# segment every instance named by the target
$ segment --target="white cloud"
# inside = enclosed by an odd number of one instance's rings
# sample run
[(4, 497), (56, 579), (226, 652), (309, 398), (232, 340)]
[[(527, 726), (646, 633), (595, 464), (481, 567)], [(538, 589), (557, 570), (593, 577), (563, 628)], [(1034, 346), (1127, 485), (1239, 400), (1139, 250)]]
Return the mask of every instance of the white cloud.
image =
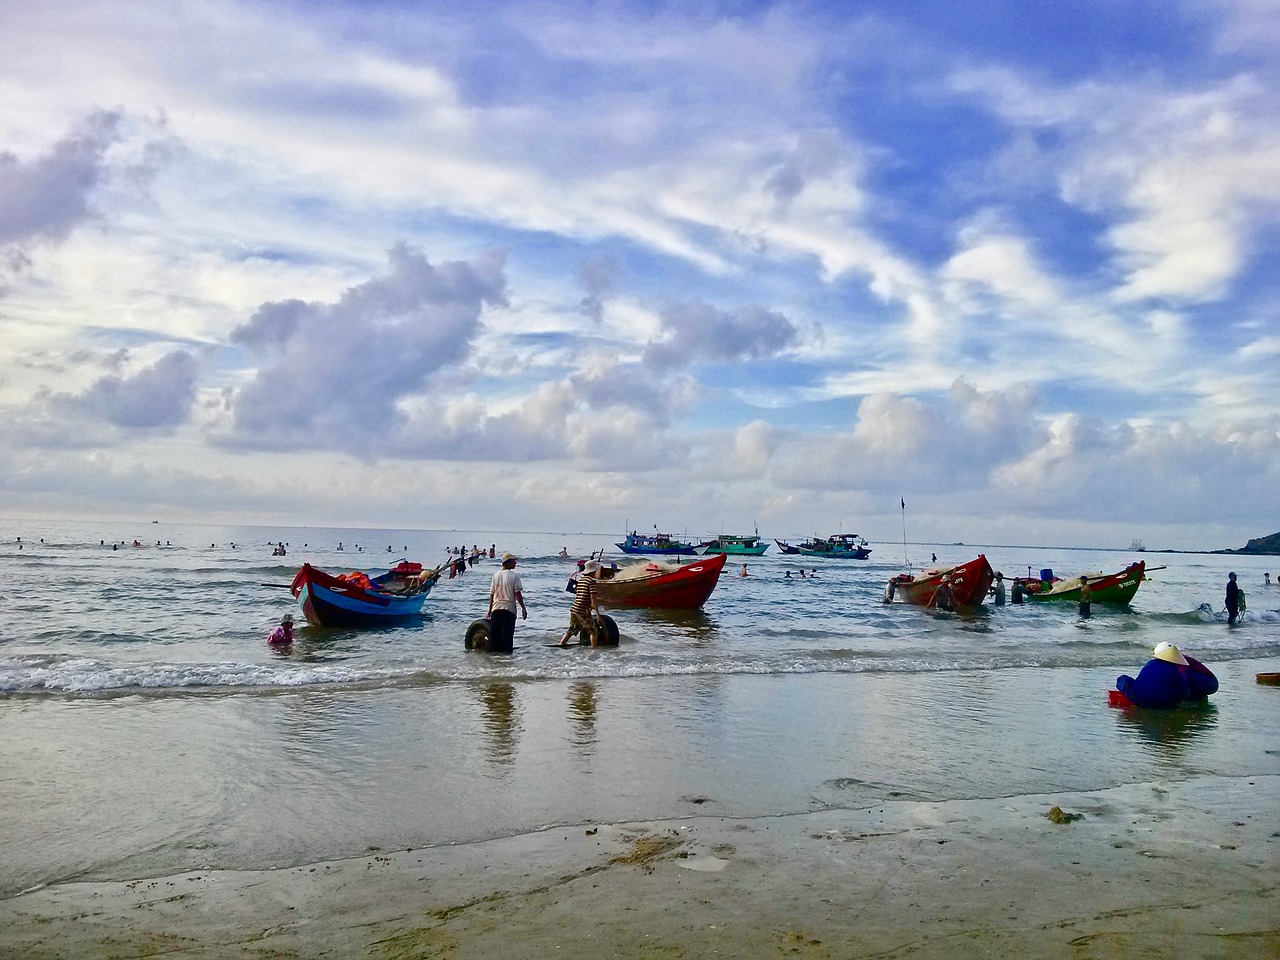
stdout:
[(432, 266), (421, 252), (402, 244), (390, 249), (388, 274), (351, 288), (335, 303), (292, 301), (264, 304), (247, 323), (232, 332), (232, 340), (262, 355), (267, 362), (235, 398), (233, 440), (255, 446), (350, 450), (361, 454), (376, 448), (378, 434), (394, 430), (403, 422), (396, 401), (426, 391), (433, 373), (464, 360), (480, 328), (480, 315), (485, 306), (505, 304), (505, 278), (500, 257)]

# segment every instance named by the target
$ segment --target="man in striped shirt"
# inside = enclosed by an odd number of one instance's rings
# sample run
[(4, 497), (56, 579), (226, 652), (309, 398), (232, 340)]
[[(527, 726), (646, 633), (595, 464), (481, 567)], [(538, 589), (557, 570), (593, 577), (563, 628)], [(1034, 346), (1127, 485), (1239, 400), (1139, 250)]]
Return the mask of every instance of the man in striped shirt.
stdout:
[(570, 609), (570, 624), (560, 642), (560, 646), (565, 647), (569, 645), (569, 639), (575, 635), (590, 636), (590, 644), (593, 648), (598, 645), (598, 634), (596, 619), (600, 614), (596, 594), (596, 574), (600, 566), (597, 561), (592, 560), (586, 563), (577, 580), (574, 599)]

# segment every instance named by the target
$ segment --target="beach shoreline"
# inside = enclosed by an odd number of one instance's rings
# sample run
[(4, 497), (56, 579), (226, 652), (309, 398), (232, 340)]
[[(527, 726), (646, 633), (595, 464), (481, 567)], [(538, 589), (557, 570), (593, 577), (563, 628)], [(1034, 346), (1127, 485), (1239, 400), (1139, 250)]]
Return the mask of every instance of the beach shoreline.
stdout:
[[(0, 956), (40, 958), (98, 956), (233, 957), (701, 957), (705, 956), (884, 957), (1056, 956), (1273, 957), (1280, 955), (1280, 836), (1275, 827), (1280, 776), (1245, 776), (1131, 784), (1098, 791), (930, 802), (908, 801), (751, 819), (711, 817), (558, 827), (482, 842), (415, 849), (267, 871), (202, 871), (127, 881), (58, 883), (0, 901)], [(1049, 819), (1053, 806), (1068, 814), (1068, 823)]]

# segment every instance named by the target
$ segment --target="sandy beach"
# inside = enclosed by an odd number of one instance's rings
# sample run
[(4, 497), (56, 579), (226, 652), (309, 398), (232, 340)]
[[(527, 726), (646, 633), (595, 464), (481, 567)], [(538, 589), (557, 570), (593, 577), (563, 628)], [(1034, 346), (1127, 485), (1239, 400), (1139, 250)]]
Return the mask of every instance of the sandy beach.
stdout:
[[(59, 883), (0, 903), (0, 955), (8, 957), (601, 957), (1277, 957), (1280, 953), (1280, 835), (1276, 827), (1280, 777), (1215, 778), (1136, 784), (1103, 791), (931, 803), (891, 802), (863, 810), (837, 810), (754, 819), (704, 818), (562, 827), (484, 842), (401, 851), (272, 871), (196, 872), (129, 882)], [(1055, 806), (1068, 816), (1058, 823), (1048, 816)]]

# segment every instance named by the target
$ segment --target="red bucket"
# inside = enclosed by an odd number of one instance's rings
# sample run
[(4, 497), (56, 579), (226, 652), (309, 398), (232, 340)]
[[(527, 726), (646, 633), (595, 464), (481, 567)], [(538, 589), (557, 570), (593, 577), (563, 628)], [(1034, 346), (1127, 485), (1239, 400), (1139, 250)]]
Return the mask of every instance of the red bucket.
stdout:
[(1109, 706), (1114, 707), (1128, 707), (1133, 705), (1127, 696), (1122, 692), (1118, 690), (1108, 690)]

